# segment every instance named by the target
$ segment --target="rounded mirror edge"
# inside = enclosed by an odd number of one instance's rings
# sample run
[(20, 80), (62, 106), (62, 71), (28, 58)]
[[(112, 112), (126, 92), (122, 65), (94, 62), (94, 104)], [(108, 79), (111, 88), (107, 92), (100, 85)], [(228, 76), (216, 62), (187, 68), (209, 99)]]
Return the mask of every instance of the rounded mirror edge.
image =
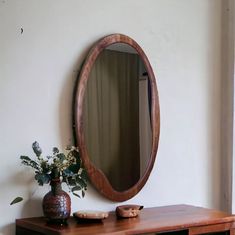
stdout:
[[(129, 199), (136, 195), (144, 186), (152, 170), (156, 157), (158, 146), (160, 130), (160, 114), (159, 101), (156, 80), (151, 66), (147, 57), (141, 47), (137, 43), (137, 42), (128, 36), (121, 34), (112, 34), (102, 38), (95, 44), (90, 51), (83, 64), (76, 83), (74, 91), (74, 99), (73, 116), (74, 122), (73, 124), (75, 141), (79, 148), (82, 160), (91, 182), (100, 193), (107, 198), (113, 201), (124, 201)], [(149, 76), (151, 91), (151, 101), (152, 99), (151, 109), (152, 143), (151, 156), (144, 174), (135, 185), (127, 190), (121, 192), (114, 190), (103, 172), (94, 166), (90, 160), (85, 142), (83, 124), (82, 116), (83, 112), (83, 103), (86, 86), (90, 71), (99, 54), (108, 46), (115, 43), (124, 43), (129, 45), (136, 50), (143, 61)]]

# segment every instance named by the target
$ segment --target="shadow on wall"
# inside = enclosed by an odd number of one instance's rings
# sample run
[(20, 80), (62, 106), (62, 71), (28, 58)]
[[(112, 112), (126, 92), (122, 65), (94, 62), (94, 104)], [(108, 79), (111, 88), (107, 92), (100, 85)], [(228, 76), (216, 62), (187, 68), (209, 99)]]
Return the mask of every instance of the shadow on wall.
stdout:
[(6, 225), (1, 228), (0, 229), (0, 235), (4, 235), (9, 234), (10, 235), (11, 233), (11, 235), (15, 234), (15, 224), (13, 223)]
[[(24, 205), (22, 210), (20, 218), (31, 217), (35, 216), (39, 216), (42, 215), (42, 199), (29, 199)], [(11, 235), (15, 234), (15, 223), (11, 223), (11, 224), (6, 225), (1, 228), (0, 229), (0, 235)]]
[[(24, 170), (16, 172), (8, 179), (8, 184), (4, 181), (0, 181), (0, 184), (1, 192), (12, 192), (10, 197), (5, 196), (7, 205), (6, 206), (4, 210), (5, 210), (5, 213), (10, 213), (14, 211), (14, 208), (10, 208), (15, 206), (13, 204), (11, 207), (10, 203), (15, 197), (23, 195), (24, 200), (21, 202), (23, 206), (20, 212), (20, 216), (18, 213), (17, 216), (19, 218), (36, 216), (40, 216), (43, 214), (42, 209), (42, 199), (40, 198), (33, 198), (35, 194), (35, 193), (39, 186), (36, 185), (35, 182), (33, 175), (28, 173), (30, 172), (26, 169), (24, 169)], [(12, 221), (13, 223), (8, 224), (1, 227), (0, 228), (0, 235), (11, 235), (15, 234), (15, 225), (14, 221)], [(9, 205), (9, 210), (10, 211), (6, 211), (7, 210)], [(16, 193), (15, 187), (16, 188), (18, 188)], [(13, 217), (14, 219), (14, 214)]]
[[(78, 57), (77, 59), (71, 67), (68, 72), (64, 79), (64, 82), (62, 88), (60, 97), (59, 108), (59, 112), (58, 116), (59, 122), (60, 137), (61, 141), (61, 146), (74, 145), (76, 145), (75, 142), (73, 134), (73, 112), (74, 106), (73, 101), (75, 84), (76, 84), (82, 64), (85, 60), (88, 53), (91, 48), (96, 42), (95, 39), (91, 44), (84, 48), (81, 54), (79, 55), (78, 53)], [(105, 35), (97, 35), (98, 39), (104, 36)]]
[[(11, 176), (8, 180), (8, 181), (7, 185), (5, 181), (0, 182), (0, 187), (2, 191), (2, 192), (9, 191), (12, 189), (9, 187), (15, 188), (15, 187), (19, 188), (18, 187), (21, 189), (18, 189), (17, 195), (12, 195), (12, 198), (9, 198), (9, 203), (16, 197), (23, 194), (25, 199), (27, 200), (31, 200), (29, 199), (32, 198), (36, 191), (39, 186), (35, 183), (34, 175), (30, 173), (29, 172), (30, 169), (24, 169), (21, 171), (19, 171), (12, 175)], [(22, 192), (21, 190), (22, 188)]]
[(37, 216), (41, 216), (43, 215), (42, 206), (42, 199), (40, 198), (36, 198), (38, 199), (30, 199), (26, 201), (22, 209), (20, 218), (30, 217)]
[[(10, 206), (10, 202), (16, 197), (23, 194), (24, 196), (23, 207), (21, 213), (19, 217), (21, 218), (25, 217), (38, 216), (42, 215), (42, 202), (41, 198), (37, 199), (32, 198), (38, 186), (35, 185), (35, 181), (33, 175), (29, 173), (27, 169), (24, 169), (24, 170), (16, 172), (8, 179), (8, 184), (4, 181), (0, 181), (0, 187), (2, 192), (11, 191), (13, 191), (14, 193), (12, 193), (12, 198), (6, 198), (5, 203)], [(0, 235), (13, 234), (15, 234), (15, 224), (12, 220), (13, 223), (8, 224), (1, 227), (0, 228)], [(25, 186), (25, 190), (21, 192), (17, 192), (17, 195), (13, 195), (15, 193), (15, 190), (11, 190), (11, 188), (20, 187), (18, 186)]]

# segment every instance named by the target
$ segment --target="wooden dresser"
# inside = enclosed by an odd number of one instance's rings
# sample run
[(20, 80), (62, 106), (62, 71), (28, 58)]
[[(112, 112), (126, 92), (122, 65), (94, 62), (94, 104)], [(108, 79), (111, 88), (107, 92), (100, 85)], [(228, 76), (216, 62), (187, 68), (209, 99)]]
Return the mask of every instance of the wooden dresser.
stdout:
[(218, 235), (227, 234), (235, 234), (235, 216), (219, 211), (186, 205), (176, 205), (174, 206), (168, 206), (143, 209), (139, 217), (126, 219), (120, 219), (116, 218), (115, 213), (112, 211), (108, 218), (100, 222), (79, 222), (71, 217), (68, 222), (67, 226), (48, 225), (45, 218), (41, 217), (18, 219), (16, 221), (16, 234), (19, 235), (43, 235), (41, 234), (50, 235), (77, 235), (100, 234), (120, 235), (129, 234), (175, 234), (182, 235), (187, 234), (191, 235), (198, 234), (214, 234)]

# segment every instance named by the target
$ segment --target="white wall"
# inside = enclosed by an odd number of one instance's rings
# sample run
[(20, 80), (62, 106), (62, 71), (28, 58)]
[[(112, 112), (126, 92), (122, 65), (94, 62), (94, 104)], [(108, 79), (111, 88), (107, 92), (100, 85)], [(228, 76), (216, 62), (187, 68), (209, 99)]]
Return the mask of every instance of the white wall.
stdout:
[[(50, 187), (39, 188), (33, 180), (33, 172), (20, 165), (19, 155), (24, 154), (32, 155), (31, 144), (35, 139), (40, 143), (45, 153), (49, 153), (53, 146), (63, 147), (71, 142), (71, 102), (73, 85), (82, 60), (93, 43), (101, 37), (113, 33), (127, 34), (139, 43), (147, 54), (156, 75), (160, 98), (161, 118), (161, 133), (157, 161), (149, 180), (141, 192), (128, 202), (142, 204), (147, 207), (183, 203), (209, 207), (220, 208), (220, 126), (221, 38), (221, 1), (217, 0), (118, 0), (101, 0), (97, 1), (87, 0), (52, 1), (20, 0), (0, 0), (0, 155), (1, 159), (0, 170), (0, 234), (14, 234), (14, 220), (17, 218), (42, 215), (41, 199)], [(90, 186), (86, 198), (81, 200), (72, 197), (72, 210), (89, 209), (114, 210), (117, 204), (103, 198)], [(17, 195), (25, 197), (23, 202), (13, 206), (9, 206), (10, 201)]]

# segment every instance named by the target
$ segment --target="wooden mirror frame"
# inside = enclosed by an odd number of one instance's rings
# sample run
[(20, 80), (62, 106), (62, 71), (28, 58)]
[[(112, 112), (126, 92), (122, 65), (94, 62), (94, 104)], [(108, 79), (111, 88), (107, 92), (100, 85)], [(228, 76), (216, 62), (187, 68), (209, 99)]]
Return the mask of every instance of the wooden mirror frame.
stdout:
[[(107, 198), (113, 201), (124, 201), (130, 199), (140, 191), (145, 184), (149, 176), (154, 164), (158, 147), (160, 128), (160, 114), (158, 94), (155, 77), (151, 66), (146, 55), (139, 45), (131, 38), (125, 35), (119, 34), (113, 34), (103, 38), (95, 44), (95, 46), (91, 49), (82, 66), (75, 89), (74, 96), (74, 128), (76, 144), (79, 148), (82, 161), (87, 172), (90, 180), (97, 190)], [(143, 61), (148, 74), (151, 88), (151, 116), (152, 138), (152, 146), (150, 159), (144, 174), (138, 181), (136, 184), (127, 190), (121, 192), (114, 190), (104, 173), (93, 164), (90, 160), (85, 142), (83, 122), (83, 105), (85, 90), (91, 69), (99, 54), (107, 47), (115, 43), (124, 43), (129, 45), (136, 50)]]

